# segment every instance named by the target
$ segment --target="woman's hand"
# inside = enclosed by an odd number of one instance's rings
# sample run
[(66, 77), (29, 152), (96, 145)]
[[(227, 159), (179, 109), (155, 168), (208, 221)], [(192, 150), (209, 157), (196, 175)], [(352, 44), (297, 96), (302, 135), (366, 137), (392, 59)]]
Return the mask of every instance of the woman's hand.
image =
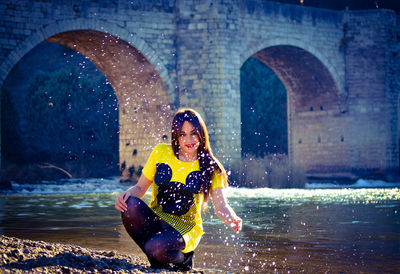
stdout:
[(242, 219), (240, 217), (234, 216), (236, 217), (232, 217), (230, 226), (232, 229), (236, 234), (240, 232), (242, 228)]
[(236, 215), (234, 211), (229, 205), (227, 202), (223, 192), (223, 188), (215, 188), (211, 193), (212, 201), (216, 215), (226, 224), (232, 228), (235, 233), (238, 233), (242, 228), (242, 219)]
[(124, 212), (127, 210), (127, 206), (126, 202), (130, 196), (134, 196), (139, 198), (141, 199), (149, 188), (152, 182), (152, 181), (149, 180), (142, 174), (138, 181), (138, 183), (124, 192), (116, 196), (115, 207), (118, 211)]
[(131, 196), (131, 192), (129, 188), (128, 190), (124, 192), (117, 195), (116, 198), (115, 204), (115, 208), (121, 212), (125, 212), (127, 210), (127, 206), (126, 202), (129, 197)]

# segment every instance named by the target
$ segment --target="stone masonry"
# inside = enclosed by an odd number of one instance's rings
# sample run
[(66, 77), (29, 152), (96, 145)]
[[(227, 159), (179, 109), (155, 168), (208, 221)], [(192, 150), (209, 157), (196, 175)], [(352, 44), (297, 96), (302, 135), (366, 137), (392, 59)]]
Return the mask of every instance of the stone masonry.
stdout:
[(241, 142), (240, 85), (240, 67), (251, 55), (269, 66), (279, 77), (287, 89), (289, 158), (292, 162), (303, 167), (310, 176), (337, 176), (354, 177), (374, 174), (397, 175), (399, 171), (399, 49), (399, 18), (393, 11), (383, 10), (353, 11), (334, 11), (262, 1), (213, 1), (209, 0), (161, 1), (90, 1), (0, 0), (0, 86), (16, 63), (28, 52), (44, 40), (65, 45), (83, 54), (102, 71), (114, 88), (120, 107), (120, 161), (123, 180), (134, 179), (134, 174), (145, 162), (152, 148), (157, 142), (170, 141), (170, 122), (174, 111), (180, 107), (193, 107), (201, 113), (208, 127), (214, 152), (221, 161), (228, 165), (240, 158)]

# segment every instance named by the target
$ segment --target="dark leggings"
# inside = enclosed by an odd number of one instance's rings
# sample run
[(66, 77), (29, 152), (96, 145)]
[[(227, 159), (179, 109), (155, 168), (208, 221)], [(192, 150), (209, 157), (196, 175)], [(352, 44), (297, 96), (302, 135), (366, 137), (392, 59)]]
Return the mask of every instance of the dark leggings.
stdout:
[(157, 266), (161, 267), (165, 264), (172, 263), (181, 263), (184, 261), (185, 257), (182, 251), (185, 247), (185, 243), (183, 237), (173, 228), (165, 222), (159, 219), (147, 205), (147, 204), (137, 197), (131, 197), (126, 201), (128, 208), (126, 211), (121, 214), (123, 223), (128, 233), (147, 256), (152, 266)]

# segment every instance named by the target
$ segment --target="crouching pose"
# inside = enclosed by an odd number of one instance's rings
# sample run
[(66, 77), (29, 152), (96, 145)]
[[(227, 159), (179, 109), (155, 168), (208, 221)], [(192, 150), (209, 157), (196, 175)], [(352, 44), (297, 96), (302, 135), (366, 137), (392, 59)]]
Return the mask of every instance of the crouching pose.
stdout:
[[(203, 230), (201, 214), (202, 208), (206, 207), (209, 196), (211, 195), (214, 210), (220, 219), (233, 229), (236, 234), (241, 230), (242, 221), (227, 203), (222, 190), (227, 184), (227, 175), (225, 169), (212, 153), (207, 129), (200, 115), (192, 109), (181, 109), (174, 115), (172, 126), (172, 140), (171, 145), (159, 144), (154, 148), (144, 168), (137, 184), (117, 196), (115, 204), (116, 209), (122, 212), (122, 221), (128, 233), (148, 257), (152, 268), (164, 268), (177, 271), (189, 271), (192, 267), (193, 252), (198, 245), (203, 234)], [(151, 201), (149, 205), (141, 200), (151, 185), (152, 191)]]

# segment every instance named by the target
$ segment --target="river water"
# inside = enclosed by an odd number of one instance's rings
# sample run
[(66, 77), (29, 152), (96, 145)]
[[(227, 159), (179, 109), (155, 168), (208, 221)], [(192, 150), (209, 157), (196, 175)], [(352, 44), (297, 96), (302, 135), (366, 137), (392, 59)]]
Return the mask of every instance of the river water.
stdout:
[[(203, 216), (205, 233), (201, 242), (195, 253), (194, 262), (195, 268), (211, 272), (234, 273), (242, 272), (255, 273), (341, 272), (352, 273), (368, 272), (373, 273), (400, 273), (400, 184), (383, 184), (387, 188), (375, 188), (381, 183), (362, 181), (350, 188), (326, 188), (330, 185), (321, 186), (309, 185), (307, 189), (242, 189), (230, 188), (225, 191), (232, 207), (244, 221), (243, 231), (236, 235), (219, 220), (213, 212), (212, 208)], [(0, 234), (28, 239), (71, 244), (102, 250), (115, 250), (145, 258), (144, 255), (128, 236), (121, 225), (119, 212), (114, 209), (114, 200), (117, 193), (127, 188), (115, 178), (107, 179), (76, 180), (34, 185), (14, 185), (14, 192), (0, 194)], [(146, 194), (145, 200), (149, 201), (150, 195)]]

